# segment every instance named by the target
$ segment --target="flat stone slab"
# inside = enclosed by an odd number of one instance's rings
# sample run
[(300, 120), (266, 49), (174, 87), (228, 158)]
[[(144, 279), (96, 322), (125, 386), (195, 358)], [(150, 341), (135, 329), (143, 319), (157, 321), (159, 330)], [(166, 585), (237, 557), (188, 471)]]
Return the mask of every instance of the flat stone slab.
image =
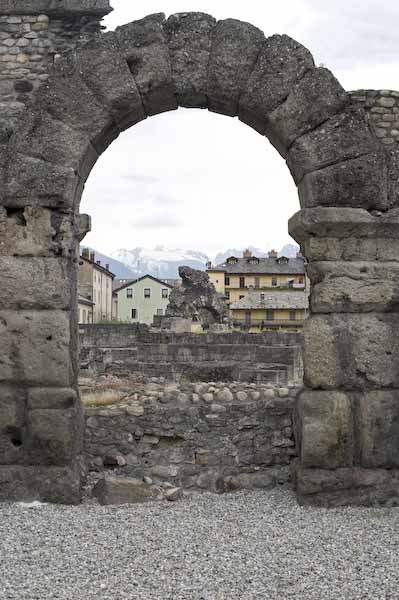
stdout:
[(100, 504), (105, 505), (113, 505), (140, 503), (146, 502), (158, 499), (159, 495), (157, 491), (140, 479), (128, 478), (122, 478), (106, 477), (98, 481), (93, 488), (92, 492), (93, 496), (97, 498)]

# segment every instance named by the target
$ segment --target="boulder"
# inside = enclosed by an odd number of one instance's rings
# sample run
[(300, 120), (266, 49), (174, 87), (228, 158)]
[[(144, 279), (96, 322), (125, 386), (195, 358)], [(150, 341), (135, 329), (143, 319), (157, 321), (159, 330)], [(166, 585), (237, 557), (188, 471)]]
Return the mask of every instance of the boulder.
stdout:
[(138, 503), (147, 502), (158, 498), (158, 492), (153, 488), (143, 481), (139, 479), (129, 478), (119, 478), (107, 477), (99, 480), (93, 488), (92, 492), (93, 496), (97, 498), (100, 504), (105, 505)]

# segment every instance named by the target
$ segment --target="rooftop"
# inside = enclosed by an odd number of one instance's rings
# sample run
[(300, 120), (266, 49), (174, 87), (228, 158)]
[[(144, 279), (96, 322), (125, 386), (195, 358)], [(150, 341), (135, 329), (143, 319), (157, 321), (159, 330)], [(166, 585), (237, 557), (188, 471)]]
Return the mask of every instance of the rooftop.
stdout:
[(208, 265), (207, 271), (220, 272), (224, 272), (227, 274), (280, 274), (301, 275), (305, 274), (305, 265), (303, 256), (299, 255), (295, 258), (291, 258), (282, 256), (278, 257), (276, 252), (271, 251), (268, 257), (258, 257), (251, 255), (247, 250), (241, 258), (233, 256), (227, 258), (225, 262), (214, 266)]

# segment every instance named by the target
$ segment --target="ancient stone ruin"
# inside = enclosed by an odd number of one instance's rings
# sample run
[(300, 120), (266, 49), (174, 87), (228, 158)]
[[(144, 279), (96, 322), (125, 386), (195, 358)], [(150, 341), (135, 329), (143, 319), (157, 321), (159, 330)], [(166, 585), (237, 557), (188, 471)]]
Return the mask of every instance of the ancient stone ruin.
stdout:
[(83, 417), (77, 390), (78, 365), (76, 307), (76, 278), (79, 241), (87, 230), (88, 221), (78, 213), (83, 186), (96, 160), (122, 131), (153, 115), (181, 107), (205, 109), (239, 119), (270, 140), (285, 161), (298, 188), (301, 210), (292, 217), (288, 227), (309, 263), (308, 272), (312, 283), (311, 314), (305, 326), (304, 381), (306, 386), (296, 405), (296, 440), (299, 456), (294, 472), (299, 501), (335, 504), (383, 502), (399, 495), (399, 400), (398, 271), (399, 239), (397, 113), (392, 111), (398, 99), (394, 92), (348, 94), (328, 69), (316, 66), (309, 50), (285, 35), (266, 37), (257, 27), (231, 19), (219, 21), (203, 13), (183, 13), (167, 18), (159, 13), (102, 34), (99, 21), (110, 9), (108, 0), (1, 0), (0, 5), (0, 259), (1, 265), (0, 310), (0, 499), (38, 499), (62, 502), (79, 502), (81, 497)]

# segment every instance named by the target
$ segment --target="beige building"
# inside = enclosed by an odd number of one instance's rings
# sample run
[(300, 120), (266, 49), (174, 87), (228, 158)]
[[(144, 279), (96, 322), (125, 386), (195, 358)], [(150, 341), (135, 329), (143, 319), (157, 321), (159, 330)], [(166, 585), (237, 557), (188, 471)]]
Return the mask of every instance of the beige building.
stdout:
[(78, 294), (78, 320), (79, 324), (88, 324), (93, 322), (93, 309), (94, 303), (86, 298)]
[[(95, 323), (112, 320), (112, 283), (115, 275), (109, 271), (109, 265), (102, 266), (100, 261), (95, 261), (95, 253), (86, 248), (83, 250), (79, 260), (78, 285), (78, 293), (80, 298), (85, 299), (93, 303), (92, 310), (92, 322)], [(80, 323), (84, 321), (79, 320)]]

